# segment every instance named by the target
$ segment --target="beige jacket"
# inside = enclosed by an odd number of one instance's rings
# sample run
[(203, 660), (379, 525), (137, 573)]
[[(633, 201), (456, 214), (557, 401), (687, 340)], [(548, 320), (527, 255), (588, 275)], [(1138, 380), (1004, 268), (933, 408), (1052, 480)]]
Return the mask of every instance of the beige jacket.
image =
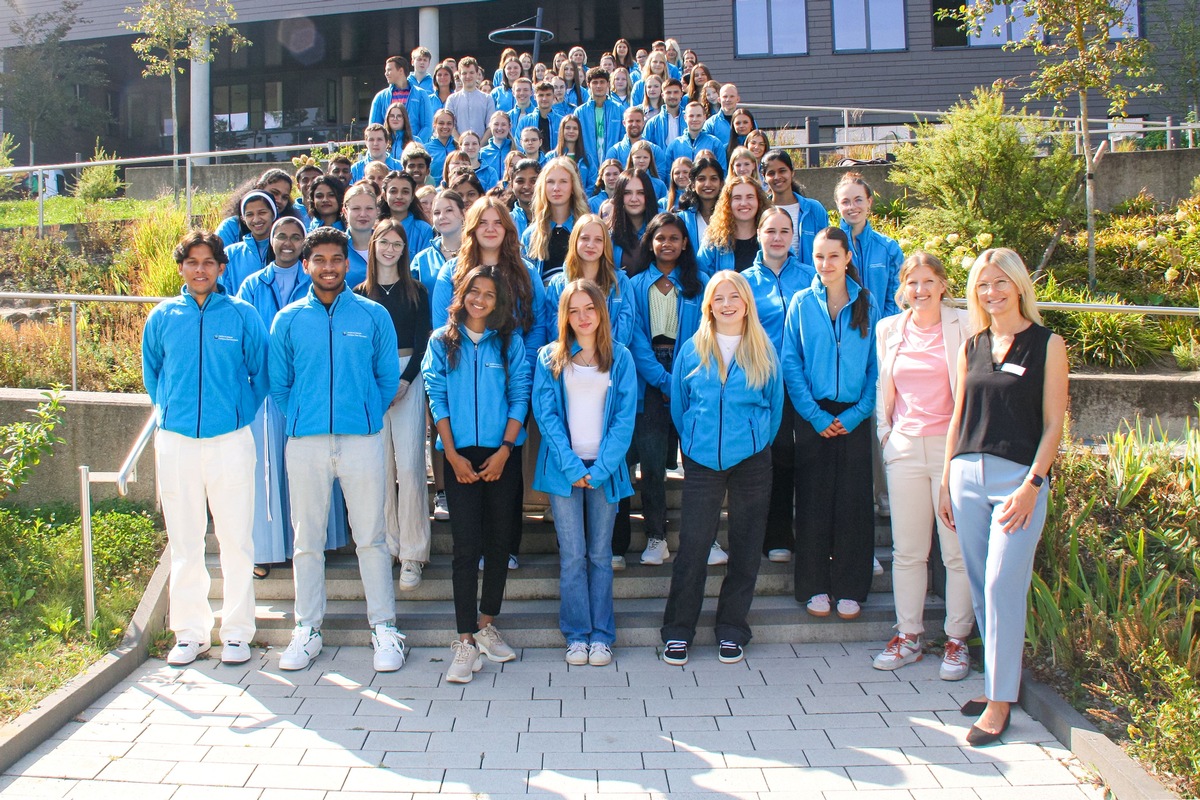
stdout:
[[(906, 309), (899, 314), (881, 320), (876, 327), (876, 343), (879, 381), (876, 394), (876, 431), (880, 442), (885, 443), (890, 434), (895, 412), (895, 386), (893, 378), (894, 362), (903, 338), (904, 329), (912, 315), (912, 309)], [(943, 303), (941, 307), (942, 328), (951, 392), (956, 392), (958, 354), (963, 344), (970, 335), (967, 312)]]

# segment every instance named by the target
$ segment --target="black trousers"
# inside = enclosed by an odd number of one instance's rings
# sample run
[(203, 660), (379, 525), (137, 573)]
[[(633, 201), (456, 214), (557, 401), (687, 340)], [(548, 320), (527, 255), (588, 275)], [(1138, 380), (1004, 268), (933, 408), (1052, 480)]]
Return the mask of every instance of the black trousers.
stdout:
[[(452, 582), (457, 630), (460, 634), (477, 632), (478, 614), (495, 616), (500, 613), (508, 571), (508, 560), (513, 522), (519, 515), (522, 501), (521, 448), (517, 447), (511, 452), (499, 479), (493, 482), (460, 483), (448, 463), (445, 472), (445, 485), (453, 543)], [(465, 447), (457, 451), (478, 469), (496, 450), (480, 447)], [(479, 593), (478, 561), (481, 555), (484, 559), (482, 597)]]
[(796, 513), (794, 409), (785, 390), (783, 413), (779, 430), (771, 446), (771, 454), (773, 467), (770, 502), (762, 551), (765, 556), (771, 550), (778, 549), (795, 550), (794, 518)]
[(718, 599), (715, 630), (717, 641), (728, 640), (744, 645), (752, 638), (747, 616), (752, 602), (761, 559), (761, 551), (770, 495), (772, 460), (769, 448), (764, 449), (724, 471), (712, 470), (684, 456), (685, 472), (679, 547), (673, 562), (672, 576), (661, 634), (663, 641), (682, 640), (691, 643), (703, 602), (709, 550), (716, 539), (722, 504), (728, 494), (728, 563)]
[[(809, 422), (796, 414), (795, 419), (795, 477), (797, 509), (796, 522), (795, 596), (798, 601), (807, 602), (813, 595), (828, 594), (834, 599), (866, 600), (871, 585), (874, 533), (871, 446), (872, 426), (867, 419), (848, 434), (827, 439), (820, 436)], [(836, 415), (849, 408), (851, 404), (819, 401), (823, 409)]]

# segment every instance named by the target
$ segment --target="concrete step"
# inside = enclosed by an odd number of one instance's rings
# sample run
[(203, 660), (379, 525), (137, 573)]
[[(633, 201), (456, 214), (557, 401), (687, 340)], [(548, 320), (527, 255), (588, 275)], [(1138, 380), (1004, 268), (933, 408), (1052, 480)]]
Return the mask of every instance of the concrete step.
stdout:
[[(756, 642), (816, 643), (858, 641), (878, 641), (881, 646), (891, 637), (895, 620), (890, 594), (871, 594), (858, 620), (845, 621), (833, 616), (822, 619), (812, 617), (790, 596), (757, 596), (748, 617)], [(506, 600), (496, 624), (508, 642), (515, 647), (564, 647), (558, 623), (559, 601), (539, 598), (535, 600)], [(453, 611), (444, 601), (412, 601), (400, 602), (398, 624), (409, 646), (447, 646), (455, 638)], [(665, 601), (661, 598), (635, 598), (616, 601), (617, 646), (651, 646), (661, 643), (659, 632)], [(325, 644), (332, 646), (368, 646), (371, 638), (361, 601), (329, 601), (322, 631)], [(291, 601), (267, 602), (257, 607), (258, 631), (254, 641), (280, 648), (288, 643), (293, 625)], [(696, 645), (714, 644), (715, 600), (707, 600), (697, 626)], [(939, 637), (944, 613), (944, 601), (932, 595), (927, 598), (925, 613), (928, 638)]]
[[(521, 568), (509, 573), (506, 588), (506, 600), (555, 599), (559, 597), (559, 560), (556, 554), (521, 555)], [(614, 597), (618, 599), (633, 598), (665, 598), (669, 590), (671, 571), (670, 561), (660, 566), (642, 566), (635, 552), (628, 560), (627, 569), (614, 573)], [(353, 555), (338, 553), (327, 557), (325, 583), (328, 600), (364, 600), (356, 559)], [(410, 592), (397, 592), (398, 605), (411, 601), (453, 601), (450, 557), (437, 555), (424, 569), (421, 586)], [(761, 562), (755, 596), (793, 595), (794, 563), (771, 563), (765, 559)], [(291, 565), (275, 565), (267, 578), (255, 582), (255, 596), (260, 601), (291, 601), (294, 597)], [(891, 593), (891, 548), (876, 548), (876, 556), (884, 567), (884, 574), (873, 578), (872, 592)], [(218, 600), (223, 596), (220, 565), (216, 555), (209, 555), (207, 561), (211, 582), (210, 599)], [(706, 597), (716, 597), (726, 571), (724, 566), (710, 567), (706, 585)]]

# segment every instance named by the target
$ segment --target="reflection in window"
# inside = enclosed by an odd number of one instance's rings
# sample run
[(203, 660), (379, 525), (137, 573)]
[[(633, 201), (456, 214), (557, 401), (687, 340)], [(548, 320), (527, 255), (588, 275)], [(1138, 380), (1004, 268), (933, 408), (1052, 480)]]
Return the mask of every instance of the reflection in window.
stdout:
[(906, 49), (905, 0), (833, 0), (834, 52), (870, 51), (890, 51)]
[(806, 0), (735, 0), (734, 10), (737, 56), (798, 55), (807, 54), (806, 17)]

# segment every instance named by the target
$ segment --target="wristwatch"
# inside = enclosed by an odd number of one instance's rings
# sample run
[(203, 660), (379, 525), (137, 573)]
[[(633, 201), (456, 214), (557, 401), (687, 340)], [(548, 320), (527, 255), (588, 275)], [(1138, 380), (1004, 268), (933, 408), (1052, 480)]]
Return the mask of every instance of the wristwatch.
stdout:
[(1045, 478), (1034, 473), (1030, 472), (1027, 477), (1027, 482), (1031, 484), (1035, 488), (1041, 488), (1045, 482)]
[(510, 452), (517, 446), (515, 442), (506, 440), (502, 442), (502, 446), (507, 447)]

